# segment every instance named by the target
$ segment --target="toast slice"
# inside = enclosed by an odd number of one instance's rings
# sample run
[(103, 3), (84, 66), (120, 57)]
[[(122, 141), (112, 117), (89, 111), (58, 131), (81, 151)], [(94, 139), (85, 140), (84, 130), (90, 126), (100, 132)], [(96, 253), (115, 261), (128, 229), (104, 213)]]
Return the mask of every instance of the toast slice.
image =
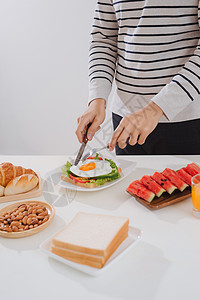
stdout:
[(99, 186), (97, 185), (95, 184), (97, 183), (92, 182), (94, 183), (90, 183), (88, 184), (76, 182), (75, 180), (68, 177), (64, 175), (61, 175), (61, 179), (64, 181), (68, 182), (77, 186), (83, 187), (86, 188), (95, 188)]
[(52, 244), (51, 248), (51, 252), (64, 258), (74, 262), (77, 263), (97, 268), (102, 268), (105, 264), (107, 261), (116, 250), (122, 242), (126, 239), (128, 235), (128, 231), (126, 229), (123, 233), (115, 243), (109, 253), (105, 257), (100, 255), (86, 254), (88, 253), (80, 252), (59, 247), (58, 247)]
[(54, 236), (52, 240), (53, 245), (59, 247), (70, 250), (81, 252), (88, 254), (92, 254), (107, 257), (113, 250), (114, 246), (117, 242), (121, 236), (123, 236), (124, 232), (128, 233), (128, 229), (129, 219), (127, 218), (115, 216), (102, 215), (80, 212), (79, 212), (67, 226), (61, 231)]

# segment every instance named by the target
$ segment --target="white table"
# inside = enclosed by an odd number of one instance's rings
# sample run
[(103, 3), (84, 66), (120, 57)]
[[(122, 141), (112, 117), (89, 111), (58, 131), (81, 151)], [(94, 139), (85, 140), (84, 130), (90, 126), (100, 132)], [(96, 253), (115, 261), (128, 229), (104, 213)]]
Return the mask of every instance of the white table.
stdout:
[[(199, 299), (200, 295), (200, 221), (193, 216), (191, 198), (171, 206), (155, 211), (151, 211), (132, 198), (125, 190), (129, 183), (145, 174), (151, 174), (156, 170), (161, 171), (166, 167), (177, 168), (185, 165), (191, 161), (200, 162), (200, 156), (138, 156), (136, 157), (122, 157), (127, 160), (132, 160), (137, 163), (135, 171), (128, 177), (118, 184), (108, 189), (97, 192), (83, 193), (67, 193), (59, 198), (59, 194), (54, 186), (44, 184), (44, 194), (37, 200), (45, 200), (49, 202), (54, 202), (56, 213), (55, 219), (47, 229), (36, 235), (22, 239), (12, 240), (0, 238), (0, 300), (70, 299), (104, 300), (119, 299), (153, 299), (157, 300), (180, 299)], [(44, 255), (39, 249), (39, 245), (46, 239), (60, 229), (80, 210), (82, 211), (125, 216), (130, 217), (130, 224), (143, 230), (142, 240), (125, 256), (99, 277), (91, 277), (64, 265)], [(43, 178), (46, 172), (64, 163), (68, 157), (60, 156), (0, 156), (0, 162), (8, 161), (38, 170)], [(0, 204), (1, 209), (7, 204)]]

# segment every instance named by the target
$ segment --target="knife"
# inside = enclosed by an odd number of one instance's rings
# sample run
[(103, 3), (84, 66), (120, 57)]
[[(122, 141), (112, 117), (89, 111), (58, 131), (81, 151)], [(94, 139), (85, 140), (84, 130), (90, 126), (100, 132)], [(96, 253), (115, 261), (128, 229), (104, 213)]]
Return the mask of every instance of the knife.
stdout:
[(85, 132), (84, 136), (83, 141), (80, 148), (75, 160), (74, 165), (76, 166), (80, 161), (86, 146), (87, 142), (88, 142), (87, 133), (88, 130), (91, 125), (91, 124), (90, 122), (87, 126), (86, 132)]

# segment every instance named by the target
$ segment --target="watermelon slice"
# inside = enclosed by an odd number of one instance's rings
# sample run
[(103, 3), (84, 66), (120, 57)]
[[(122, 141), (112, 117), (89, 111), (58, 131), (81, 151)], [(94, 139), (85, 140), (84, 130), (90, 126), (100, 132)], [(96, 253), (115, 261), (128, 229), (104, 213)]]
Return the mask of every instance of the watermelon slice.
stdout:
[(172, 183), (173, 184), (182, 192), (184, 189), (188, 187), (188, 183), (187, 185), (183, 180), (178, 177), (175, 171), (168, 168), (166, 168), (162, 173), (163, 175), (169, 179)]
[(156, 182), (160, 185), (170, 194), (172, 194), (177, 187), (170, 182), (164, 175), (158, 172), (155, 172), (152, 177)]
[(133, 182), (128, 186), (127, 191), (131, 193), (132, 194), (134, 194), (143, 199), (149, 202), (151, 202), (155, 196), (155, 194), (149, 190), (138, 180), (137, 180)]
[(200, 168), (197, 164), (193, 163), (189, 164), (188, 164), (185, 169), (185, 171), (191, 175), (192, 176), (193, 176), (200, 173)]
[(192, 176), (183, 169), (185, 168), (182, 168), (176, 172), (177, 176), (181, 179), (187, 184), (191, 186), (191, 180)]
[(165, 191), (151, 176), (145, 175), (141, 178), (140, 182), (144, 185), (158, 197), (160, 197)]

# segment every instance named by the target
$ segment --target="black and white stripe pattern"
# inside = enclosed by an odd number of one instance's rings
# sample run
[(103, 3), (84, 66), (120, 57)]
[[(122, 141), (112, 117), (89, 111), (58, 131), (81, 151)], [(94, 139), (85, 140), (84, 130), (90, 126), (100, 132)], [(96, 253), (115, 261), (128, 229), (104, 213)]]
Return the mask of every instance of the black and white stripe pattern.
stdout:
[[(122, 102), (128, 97), (136, 95), (141, 95), (147, 99), (152, 100), (160, 106), (164, 111), (167, 117), (171, 120), (192, 101), (196, 99), (200, 93), (200, 46), (199, 42), (200, 36), (199, 21), (200, 15), (199, 0), (171, 0), (167, 1), (157, 0), (125, 0), (121, 1), (117, 0), (100, 0), (97, 3), (91, 35), (91, 39), (89, 60), (90, 96), (89, 100), (96, 98), (108, 98), (114, 77), (116, 81), (118, 93)], [(177, 94), (178, 105), (173, 97)], [(183, 99), (180, 105), (180, 98)]]

